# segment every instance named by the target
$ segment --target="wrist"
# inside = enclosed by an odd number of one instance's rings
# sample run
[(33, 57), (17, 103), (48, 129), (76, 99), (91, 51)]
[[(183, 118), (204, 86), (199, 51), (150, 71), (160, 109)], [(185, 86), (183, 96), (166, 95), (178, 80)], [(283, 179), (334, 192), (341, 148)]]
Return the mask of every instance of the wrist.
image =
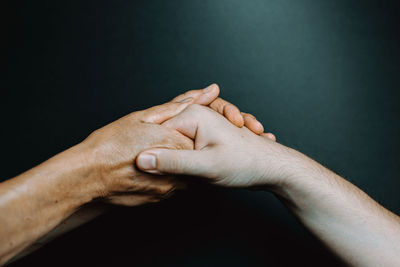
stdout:
[(22, 194), (12, 194), (9, 200), (18, 203), (30, 202), (31, 206), (41, 207), (41, 212), (46, 212), (46, 210), (58, 209), (63, 215), (67, 216), (96, 197), (96, 186), (91, 177), (91, 168), (85, 163), (85, 150), (78, 145), (62, 152), (28, 171), (16, 177), (5, 182), (3, 187), (8, 188), (8, 192), (19, 192)]
[(70, 171), (72, 176), (74, 176), (75, 180), (75, 188), (77, 192), (78, 197), (82, 199), (83, 205), (97, 198), (102, 197), (103, 190), (100, 177), (101, 175), (98, 165), (96, 161), (95, 153), (93, 147), (85, 142), (80, 143), (63, 152), (68, 158), (65, 160), (73, 166)]
[(297, 187), (304, 186), (304, 183), (308, 181), (310, 176), (314, 176), (313, 172), (318, 169), (320, 165), (305, 155), (295, 150), (275, 142), (273, 150), (269, 146), (264, 151), (264, 156), (263, 165), (261, 173), (261, 180), (263, 185), (267, 187), (268, 191), (271, 191), (279, 195), (285, 194), (284, 192)]
[(325, 190), (331, 183), (326, 181), (331, 181), (336, 175), (317, 162), (303, 154), (293, 149), (289, 148), (290, 152), (290, 157), (286, 157), (286, 162), (281, 167), (281, 173), (276, 183), (271, 187), (271, 191), (283, 200), (289, 205), (298, 209), (303, 209), (311, 198), (315, 201), (319, 201), (321, 196), (320, 194), (321, 190)]

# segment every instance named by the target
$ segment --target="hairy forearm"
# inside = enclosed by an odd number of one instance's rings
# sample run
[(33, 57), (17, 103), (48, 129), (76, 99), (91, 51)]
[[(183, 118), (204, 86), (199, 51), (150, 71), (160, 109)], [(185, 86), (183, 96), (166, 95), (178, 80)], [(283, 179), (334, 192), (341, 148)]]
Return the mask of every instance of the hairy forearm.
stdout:
[(284, 203), (299, 219), (303, 224), (335, 253), (348, 264), (354, 266), (400, 266), (400, 221), (399, 217), (387, 210), (354, 185), (305, 156), (300, 160), (296, 160), (293, 172), (277, 192), (278, 196)]
[(81, 146), (77, 146), (59, 154), (38, 166), (14, 178), (0, 184), (0, 264), (4, 263), (22, 251), (50, 231), (76, 211), (83, 205), (91, 201), (95, 195), (96, 189), (89, 178), (92, 175), (90, 167), (85, 157)]

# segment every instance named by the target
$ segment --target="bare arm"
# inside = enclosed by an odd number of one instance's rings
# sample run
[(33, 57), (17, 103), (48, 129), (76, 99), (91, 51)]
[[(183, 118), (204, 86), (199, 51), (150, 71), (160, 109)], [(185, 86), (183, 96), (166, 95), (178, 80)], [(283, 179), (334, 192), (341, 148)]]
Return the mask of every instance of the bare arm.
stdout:
[[(0, 184), (0, 265), (25, 250), (21, 255), (33, 250), (44, 242), (85, 222), (98, 215), (103, 210), (80, 209), (95, 199), (100, 199), (109, 203), (132, 206), (159, 201), (166, 194), (175, 189), (176, 181), (172, 176), (161, 180), (151, 175), (144, 174), (136, 170), (133, 163), (135, 156), (141, 149), (153, 145), (164, 147), (192, 148), (192, 141), (177, 133), (163, 128), (158, 123), (178, 113), (192, 102), (189, 101), (181, 102), (171, 102), (142, 111), (132, 113), (96, 131), (81, 143), (57, 155), (36, 167), (14, 178)], [(212, 98), (216, 97), (215, 93)]]
[(35, 241), (22, 251), (14, 257), (7, 263), (13, 262), (35, 251), (56, 238), (90, 221), (109, 210), (110, 206), (105, 203), (96, 201), (96, 202), (88, 204), (80, 208), (74, 213), (59, 224), (53, 229), (47, 233), (42, 237)]
[(358, 266), (400, 266), (400, 218), (381, 206), (358, 188), (301, 153), (277, 143), (263, 136), (257, 136), (244, 127), (240, 129), (233, 127), (220, 115), (207, 108), (199, 106), (191, 106), (177, 116), (165, 122), (163, 126), (174, 129), (195, 141), (195, 151), (182, 151), (163, 149), (152, 149), (141, 152), (135, 161), (142, 170), (162, 174), (171, 173), (201, 176), (218, 185), (233, 187), (253, 187), (264, 188), (275, 193), (300, 220), (303, 224), (349, 265)]
[(0, 262), (3, 263), (21, 251), (45, 233), (49, 231), (73, 213), (81, 206), (91, 201), (96, 195), (96, 184), (90, 182), (90, 178), (92, 171), (86, 161), (82, 152), (83, 146), (76, 146), (56, 156), (44, 163), (17, 177), (0, 184), (0, 256)]
[(262, 126), (257, 120), (248, 118), (249, 114), (243, 114), (233, 105), (219, 98), (219, 89), (217, 85), (212, 85), (204, 90), (191, 90), (175, 98), (171, 102), (145, 110), (132, 113), (96, 131), (81, 143), (59, 154), (38, 166), (14, 178), (0, 184), (0, 265), (14, 258), (24, 256), (56, 237), (92, 219), (105, 211), (106, 207), (100, 203), (92, 203), (93, 198), (114, 204), (133, 206), (159, 201), (176, 188), (177, 180), (173, 177), (159, 177), (140, 172), (133, 165), (137, 153), (145, 148), (154, 146), (181, 149), (190, 149), (194, 146), (191, 140), (173, 130), (162, 127), (159, 124), (176, 115), (191, 104), (209, 105), (222, 114), (235, 125), (241, 127), (244, 123), (255, 132), (262, 132)]
[(303, 158), (297, 163), (293, 164), (292, 174), (287, 176), (285, 184), (276, 190), (278, 196), (309, 230), (327, 245), (334, 253), (338, 255), (348, 264), (352, 266), (400, 266), (400, 218), (380, 205), (356, 186), (310, 159), (302, 155), (296, 155), (298, 159)]

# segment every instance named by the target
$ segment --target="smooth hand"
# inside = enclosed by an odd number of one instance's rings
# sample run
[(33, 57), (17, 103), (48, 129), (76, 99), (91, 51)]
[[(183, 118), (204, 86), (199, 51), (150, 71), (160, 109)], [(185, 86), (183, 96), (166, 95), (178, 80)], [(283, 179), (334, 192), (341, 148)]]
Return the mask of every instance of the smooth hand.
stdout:
[(182, 174), (200, 176), (220, 185), (234, 187), (257, 187), (274, 192), (308, 229), (349, 266), (400, 266), (400, 218), (381, 206), (358, 188), (301, 153), (253, 133), (245, 127), (241, 128), (235, 127), (219, 114), (209, 108), (193, 104), (177, 116), (163, 123), (163, 126), (174, 129), (195, 141), (195, 150), (190, 150), (153, 149), (141, 152), (136, 160), (137, 164), (142, 170), (156, 174)]
[(259, 135), (255, 134), (246, 127), (238, 128), (212, 109), (198, 105), (191, 105), (177, 116), (164, 122), (162, 126), (176, 131), (194, 140), (194, 150), (176, 150), (155, 148), (141, 152), (136, 161), (138, 167), (145, 172), (156, 174), (179, 174), (199, 176), (210, 179), (215, 183), (225, 186), (236, 187), (271, 186), (281, 182), (288, 174), (286, 166), (294, 162), (294, 155), (298, 152), (274, 142), (275, 138), (271, 134)]

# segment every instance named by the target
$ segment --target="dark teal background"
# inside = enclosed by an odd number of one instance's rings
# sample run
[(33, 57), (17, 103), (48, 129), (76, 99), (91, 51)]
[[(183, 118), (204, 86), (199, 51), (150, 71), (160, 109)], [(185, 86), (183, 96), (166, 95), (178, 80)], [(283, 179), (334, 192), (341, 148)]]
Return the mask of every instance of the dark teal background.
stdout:
[[(392, 211), (400, 213), (400, 141), (399, 115), (400, 9), (398, 1), (248, 0), (143, 1), (35, 1), (1, 2), (2, 29), (1, 116), (2, 180), (13, 177), (80, 141), (94, 130), (128, 113), (167, 101), (185, 90), (204, 87), (214, 81), (220, 85), (223, 97), (260, 119), (267, 130), (276, 134), (279, 142), (303, 152), (350, 180)], [(307, 233), (273, 196), (267, 193), (215, 188), (203, 185), (194, 185), (190, 189), (158, 205), (127, 209), (119, 209), (61, 238), (34, 254), (18, 262), (13, 266), (67, 266), (83, 264), (92, 266), (339, 266), (338, 262), (312, 237)]]

